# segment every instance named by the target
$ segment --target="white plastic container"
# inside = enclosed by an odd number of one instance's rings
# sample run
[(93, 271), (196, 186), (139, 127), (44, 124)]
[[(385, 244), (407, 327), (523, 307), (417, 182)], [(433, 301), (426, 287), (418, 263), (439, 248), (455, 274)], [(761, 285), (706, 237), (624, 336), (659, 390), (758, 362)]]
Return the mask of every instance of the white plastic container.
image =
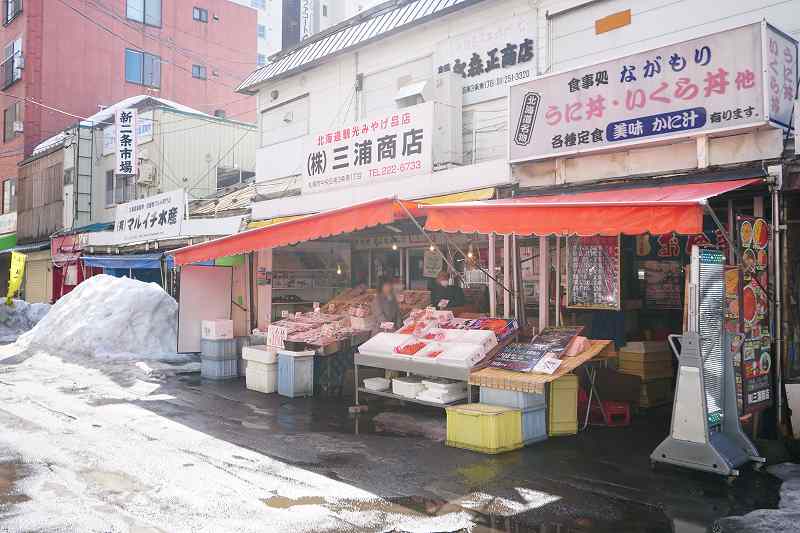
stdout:
[(391, 386), (391, 381), (388, 379), (380, 377), (374, 377), (372, 378), (367, 378), (363, 380), (364, 388), (374, 391), (384, 391), (388, 390)]
[(425, 388), (421, 382), (421, 378), (413, 377), (400, 377), (392, 379), (392, 393), (409, 398), (416, 398)]
[(447, 404), (467, 398), (467, 392), (465, 388), (463, 391), (444, 393), (430, 389), (426, 389), (417, 395), (417, 399), (420, 400), (440, 404)]
[(277, 362), (277, 348), (269, 347), (265, 345), (257, 345), (255, 346), (247, 346), (242, 349), (242, 358), (248, 361), (264, 364), (273, 364)]
[(214, 320), (205, 320), (201, 321), (201, 338), (204, 339), (210, 340), (233, 339), (233, 321), (224, 319), (216, 319)]
[(453, 366), (461, 368), (471, 368), (485, 357), (485, 352), (481, 346), (473, 344), (453, 343), (445, 343), (445, 351), (436, 358), (436, 363), (444, 365)]
[(246, 383), (246, 387), (251, 390), (261, 392), (266, 394), (275, 393), (277, 389), (278, 367), (277, 363), (265, 364), (253, 360), (249, 360), (245, 371)]
[(462, 381), (458, 381), (441, 378), (427, 378), (422, 380), (422, 384), (429, 390), (437, 394), (448, 394), (466, 392), (467, 384)]

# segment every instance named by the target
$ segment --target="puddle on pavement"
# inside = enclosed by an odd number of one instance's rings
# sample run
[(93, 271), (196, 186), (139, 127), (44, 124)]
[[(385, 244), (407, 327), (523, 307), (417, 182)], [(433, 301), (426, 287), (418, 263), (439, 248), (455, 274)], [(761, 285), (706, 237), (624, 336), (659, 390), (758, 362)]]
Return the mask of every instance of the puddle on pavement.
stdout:
[(21, 476), (20, 468), (18, 464), (13, 462), (0, 463), (0, 507), (12, 504), (24, 502), (30, 499), (27, 495), (20, 493), (15, 490), (15, 485)]

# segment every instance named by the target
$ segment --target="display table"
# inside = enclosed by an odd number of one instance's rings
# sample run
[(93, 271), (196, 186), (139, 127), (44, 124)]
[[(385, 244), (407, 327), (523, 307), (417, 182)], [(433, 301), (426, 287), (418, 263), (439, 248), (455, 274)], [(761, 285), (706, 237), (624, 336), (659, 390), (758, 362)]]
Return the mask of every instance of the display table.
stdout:
[[(443, 365), (433, 365), (424, 361), (367, 355), (356, 352), (354, 358), (355, 406), (359, 406), (359, 393), (365, 393), (425, 405), (444, 408), (452, 404), (429, 402), (395, 394), (389, 391), (373, 391), (360, 386), (359, 371), (360, 366), (370, 367), (402, 372), (430, 377), (445, 378), (469, 383), (471, 373), (486, 366), (498, 352), (516, 340), (516, 334), (505, 339), (492, 349), (483, 360), (471, 368), (465, 368)], [(467, 386), (467, 404), (472, 402), (471, 387)]]

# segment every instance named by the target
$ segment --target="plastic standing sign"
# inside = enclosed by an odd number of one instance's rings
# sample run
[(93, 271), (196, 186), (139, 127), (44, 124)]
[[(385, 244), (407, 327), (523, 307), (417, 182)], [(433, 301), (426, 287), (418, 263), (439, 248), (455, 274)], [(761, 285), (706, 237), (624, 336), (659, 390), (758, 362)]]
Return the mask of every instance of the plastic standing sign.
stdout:
[(267, 345), (273, 347), (282, 349), (285, 347), (284, 342), (288, 336), (288, 332), (287, 328), (281, 326), (269, 325), (267, 333)]

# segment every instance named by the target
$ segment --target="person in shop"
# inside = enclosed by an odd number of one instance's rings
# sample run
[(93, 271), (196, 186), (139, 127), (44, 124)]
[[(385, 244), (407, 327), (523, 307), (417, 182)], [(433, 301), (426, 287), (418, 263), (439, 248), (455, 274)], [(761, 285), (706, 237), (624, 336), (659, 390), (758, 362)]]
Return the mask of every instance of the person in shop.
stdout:
[(436, 280), (431, 290), (431, 305), (437, 308), (448, 309), (462, 306), (464, 303), (464, 292), (460, 286), (450, 284), (450, 276), (448, 272), (443, 270), (437, 275)]
[(399, 305), (395, 291), (395, 281), (387, 277), (382, 277), (379, 282), (378, 292), (375, 296), (372, 306), (373, 314), (376, 320), (376, 327), (380, 328), (383, 323), (393, 323), (395, 330), (399, 328), (402, 322)]

